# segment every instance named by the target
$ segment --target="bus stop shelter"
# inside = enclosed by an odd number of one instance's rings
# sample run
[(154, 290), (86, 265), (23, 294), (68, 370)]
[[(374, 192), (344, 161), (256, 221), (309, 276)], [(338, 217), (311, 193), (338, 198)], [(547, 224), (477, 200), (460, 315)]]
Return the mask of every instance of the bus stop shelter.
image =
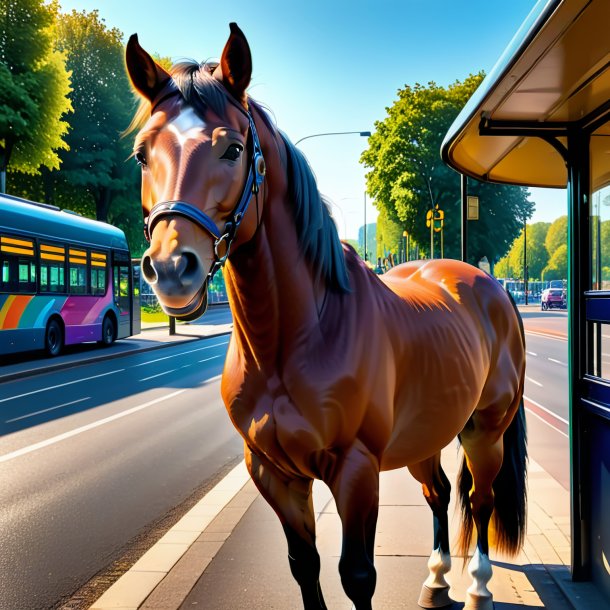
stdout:
[(444, 161), (459, 172), (478, 180), (531, 186), (567, 188), (568, 234), (568, 282), (569, 396), (570, 412), (572, 572), (573, 580), (592, 580), (606, 599), (610, 600), (610, 325), (610, 247), (605, 246), (602, 222), (610, 219), (610, 0), (539, 0), (499, 60), (451, 126), (440, 149)]

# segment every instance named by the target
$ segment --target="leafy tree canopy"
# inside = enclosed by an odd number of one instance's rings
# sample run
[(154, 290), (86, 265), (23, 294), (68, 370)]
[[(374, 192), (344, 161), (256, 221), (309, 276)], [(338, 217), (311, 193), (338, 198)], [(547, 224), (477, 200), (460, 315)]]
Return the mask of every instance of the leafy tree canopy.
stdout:
[(381, 209), (377, 219), (377, 257), (385, 258), (392, 251), (395, 255), (398, 254), (403, 246), (403, 230), (400, 224), (393, 221), (388, 217), (388, 213), (386, 209)]
[(45, 2), (41, 0), (3, 0), (0, 4), (0, 105), (0, 171), (6, 170), (10, 162), (11, 170), (34, 174), (38, 172), (41, 165), (51, 169), (58, 169), (60, 162), (57, 151), (68, 148), (64, 137), (68, 129), (68, 123), (61, 118), (71, 111), (71, 103), (67, 96), (70, 90), (69, 74), (66, 68), (65, 54), (54, 48), (55, 22), (59, 9), (57, 1)]
[(544, 269), (542, 279), (545, 280), (563, 279), (567, 278), (567, 244), (563, 242), (555, 251), (550, 260), (548, 266)]
[[(430, 233), (426, 225), (426, 212), (435, 204), (445, 213), (444, 232), (444, 256), (459, 258), (461, 251), (461, 196), (459, 175), (443, 163), (439, 153), (441, 142), (454, 119), (483, 79), (483, 72), (444, 88), (431, 81), (426, 88), (419, 84), (398, 90), (398, 99), (387, 110), (387, 117), (375, 124), (376, 130), (369, 140), (369, 147), (362, 155), (361, 162), (371, 170), (367, 175), (367, 190), (372, 195), (379, 210), (386, 210), (389, 219), (397, 223), (412, 236), (424, 251), (430, 251)], [(527, 199), (528, 191), (520, 187), (486, 184), (469, 179), (469, 194), (478, 195), (480, 202), (480, 220), (469, 222), (469, 262), (476, 262), (485, 256), (493, 263), (506, 253), (523, 224), (523, 219), (531, 216), (535, 205)]]
[(68, 66), (72, 73), (73, 90), (71, 96), (75, 115), (70, 119), (71, 131), (67, 139), (71, 150), (62, 154), (63, 165), (60, 179), (74, 186), (85, 188), (95, 201), (95, 215), (100, 220), (108, 221), (112, 201), (115, 195), (138, 184), (138, 173), (134, 166), (125, 164), (130, 154), (129, 143), (121, 139), (120, 134), (128, 125), (135, 108), (134, 98), (124, 68), (122, 34), (117, 28), (109, 29), (99, 15), (98, 10), (89, 13), (73, 11), (59, 17), (57, 47), (66, 53)]
[(567, 214), (556, 219), (551, 225), (548, 231), (545, 241), (545, 246), (550, 257), (552, 256), (559, 247), (564, 244), (567, 244)]

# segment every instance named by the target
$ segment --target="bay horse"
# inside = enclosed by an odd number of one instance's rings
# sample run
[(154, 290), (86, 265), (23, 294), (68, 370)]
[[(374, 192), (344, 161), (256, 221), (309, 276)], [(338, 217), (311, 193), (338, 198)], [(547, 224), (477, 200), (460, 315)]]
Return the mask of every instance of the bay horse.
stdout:
[(307, 610), (326, 608), (319, 583), (320, 559), (316, 546), (311, 482), (320, 478), (332, 491), (342, 526), (343, 539), (339, 569), (343, 588), (357, 610), (371, 609), (375, 586), (374, 541), (378, 508), (380, 471), (406, 466), (417, 479), (432, 510), (434, 543), (418, 604), (434, 609), (451, 603), (445, 576), (451, 563), (447, 513), (451, 486), (440, 464), (441, 450), (458, 435), (465, 453), (458, 485), (463, 519), (461, 550), (466, 558), (475, 528), (478, 541), (468, 568), (474, 582), (467, 592), (467, 608), (486, 609), (494, 607), (487, 585), (491, 577), (488, 526), (493, 518), (499, 549), (515, 554), (523, 544), (526, 508), (526, 439), (523, 400), (525, 360), (523, 327), (514, 303), (496, 280), (476, 268), (455, 260), (423, 260), (395, 267), (381, 277), (374, 274), (348, 245), (341, 243), (326, 200), (320, 195), (307, 160), (247, 93), (253, 62), (247, 39), (233, 23), (219, 63), (180, 62), (167, 72), (131, 36), (126, 49), (126, 65), (132, 84), (143, 100), (130, 129), (137, 132), (133, 155), (142, 168), (142, 204), (149, 247), (142, 258), (142, 270), (167, 314), (190, 321), (206, 311), (208, 280), (223, 266), (234, 324), (221, 383), (221, 393), (230, 418), (244, 440), (245, 461), (253, 482), (279, 517), (287, 539), (289, 564)]

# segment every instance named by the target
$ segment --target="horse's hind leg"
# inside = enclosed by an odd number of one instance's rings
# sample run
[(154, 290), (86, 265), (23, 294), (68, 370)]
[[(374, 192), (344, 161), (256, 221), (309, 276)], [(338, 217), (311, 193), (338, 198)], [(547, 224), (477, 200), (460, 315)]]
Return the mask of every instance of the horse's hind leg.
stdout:
[(374, 566), (374, 543), (379, 501), (379, 460), (357, 441), (334, 470), (333, 476), (327, 482), (334, 496), (338, 513), (342, 521), (343, 539), (339, 569), (344, 590), (353, 603), (356, 610), (370, 610), (376, 583), (376, 572)]
[(433, 550), (428, 561), (429, 575), (422, 587), (418, 603), (422, 608), (438, 608), (450, 605), (454, 602), (449, 596), (449, 585), (445, 578), (451, 567), (451, 560), (449, 542), (448, 509), (451, 486), (441, 466), (439, 453), (429, 459), (408, 467), (411, 473), (422, 485), (423, 494), (431, 509), (433, 514), (434, 537)]
[(251, 476), (258, 489), (279, 517), (287, 539), (289, 561), (292, 574), (300, 587), (305, 610), (327, 610), (319, 584), (320, 558), (315, 545), (315, 520), (311, 493), (313, 480), (309, 479), (284, 480), (269, 463), (264, 463), (246, 447), (245, 451), (246, 463)]
[[(471, 476), (471, 488), (469, 493), (470, 507), (477, 534), (477, 546), (468, 567), (468, 571), (473, 580), (472, 584), (467, 591), (465, 610), (493, 610), (492, 595), (487, 586), (492, 576), (492, 570), (489, 554), (488, 526), (494, 509), (494, 494), (492, 485), (501, 468), (503, 459), (503, 440), (501, 436), (494, 442), (490, 442), (482, 436), (467, 430), (462, 433), (461, 438), (464, 450), (466, 463)], [(468, 549), (463, 549), (466, 555)]]

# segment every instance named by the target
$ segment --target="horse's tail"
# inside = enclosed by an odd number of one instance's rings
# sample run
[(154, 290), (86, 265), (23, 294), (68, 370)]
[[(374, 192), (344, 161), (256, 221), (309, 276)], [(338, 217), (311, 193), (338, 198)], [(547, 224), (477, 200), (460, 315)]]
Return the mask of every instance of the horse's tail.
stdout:
[[(521, 395), (518, 409), (503, 436), (504, 452), (502, 466), (492, 485), (494, 496), (494, 510), (492, 516), (492, 526), (495, 533), (494, 542), (497, 549), (510, 555), (516, 555), (523, 545), (526, 528), (527, 496), (527, 436), (524, 404), (522, 395), (523, 387), (523, 380), (521, 380), (519, 391)], [(465, 458), (464, 457), (458, 480), (458, 486), (462, 517), (462, 529), (460, 545), (463, 556), (467, 557), (474, 527), (470, 498), (473, 480)], [(517, 315), (523, 343), (525, 346), (525, 338), (523, 324), (514, 301), (509, 293), (510, 299)]]

